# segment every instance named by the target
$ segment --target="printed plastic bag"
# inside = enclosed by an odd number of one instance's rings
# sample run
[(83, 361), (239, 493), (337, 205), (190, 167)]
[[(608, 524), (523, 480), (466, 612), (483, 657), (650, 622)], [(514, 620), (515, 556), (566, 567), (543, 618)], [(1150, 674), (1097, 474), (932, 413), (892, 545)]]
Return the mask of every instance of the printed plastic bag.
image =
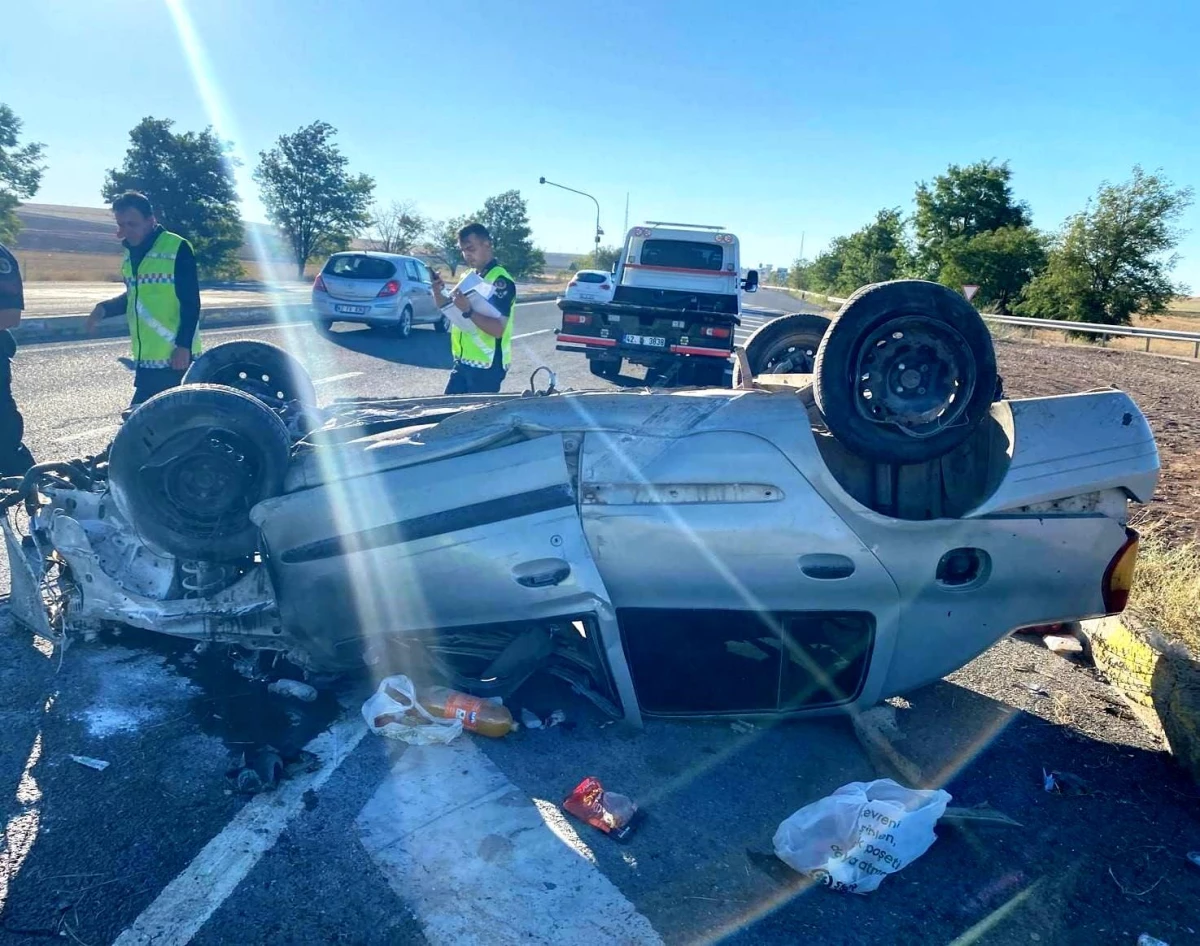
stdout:
[(449, 743), (462, 732), (462, 722), (459, 718), (447, 719), (435, 717), (417, 702), (413, 683), (406, 675), (393, 675), (382, 680), (377, 691), (362, 706), (362, 716), (373, 732), (420, 746)]
[(943, 790), (914, 790), (903, 787), (889, 778), (868, 782), (856, 782), (845, 785), (830, 795), (797, 811), (781, 824), (773, 839), (776, 855), (793, 869), (809, 876), (836, 890), (864, 894), (876, 890), (885, 876), (898, 871), (927, 851), (936, 838), (933, 828), (952, 798)]

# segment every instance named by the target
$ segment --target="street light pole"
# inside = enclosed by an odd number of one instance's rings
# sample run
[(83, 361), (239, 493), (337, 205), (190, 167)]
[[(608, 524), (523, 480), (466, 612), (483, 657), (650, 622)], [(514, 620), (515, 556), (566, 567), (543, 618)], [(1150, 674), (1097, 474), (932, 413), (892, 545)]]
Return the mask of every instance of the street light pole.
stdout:
[(548, 184), (588, 198), (592, 200), (596, 207), (595, 241), (596, 247), (596, 251), (594, 254), (594, 262), (597, 258), (603, 232), (600, 225), (600, 207), (597, 199), (593, 196), (585, 192), (557, 183), (548, 180), (543, 176), (539, 178), (539, 183), (544, 185)]

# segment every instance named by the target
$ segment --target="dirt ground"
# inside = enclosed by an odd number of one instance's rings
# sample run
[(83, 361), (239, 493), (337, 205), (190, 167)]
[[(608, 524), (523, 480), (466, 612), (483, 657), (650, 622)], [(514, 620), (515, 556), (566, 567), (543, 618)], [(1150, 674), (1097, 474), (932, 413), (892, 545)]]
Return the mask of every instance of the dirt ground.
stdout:
[(1077, 392), (1111, 385), (1129, 393), (1146, 416), (1156, 437), (1163, 471), (1155, 498), (1138, 516), (1140, 522), (1156, 521), (1160, 533), (1176, 543), (1200, 539), (1200, 362), (1089, 346), (996, 340), (996, 352), (1007, 396), (1014, 397), (1042, 396)]

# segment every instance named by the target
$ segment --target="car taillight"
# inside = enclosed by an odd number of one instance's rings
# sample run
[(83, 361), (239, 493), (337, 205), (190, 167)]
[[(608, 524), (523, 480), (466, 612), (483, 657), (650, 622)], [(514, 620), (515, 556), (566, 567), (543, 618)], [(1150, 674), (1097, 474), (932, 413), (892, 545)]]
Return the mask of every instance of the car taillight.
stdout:
[(324, 282), (321, 274), (318, 274), (315, 279), (311, 291), (327, 293), (328, 291)]
[(400, 283), (396, 280), (390, 280), (380, 290), (377, 297), (382, 298), (390, 297), (399, 293), (400, 289)]
[(564, 315), (564, 324), (582, 324), (580, 325), (590, 324), (591, 320), (591, 316), (585, 314), (569, 313)]
[(1127, 606), (1135, 572), (1140, 539), (1139, 534), (1134, 530), (1126, 528), (1127, 538), (1125, 542), (1110, 562), (1105, 572), (1102, 588), (1103, 598), (1106, 613), (1112, 615), (1121, 613)]
[(701, 330), (701, 334), (709, 337), (720, 338), (726, 338), (730, 336), (730, 331), (728, 328), (720, 327), (703, 327)]

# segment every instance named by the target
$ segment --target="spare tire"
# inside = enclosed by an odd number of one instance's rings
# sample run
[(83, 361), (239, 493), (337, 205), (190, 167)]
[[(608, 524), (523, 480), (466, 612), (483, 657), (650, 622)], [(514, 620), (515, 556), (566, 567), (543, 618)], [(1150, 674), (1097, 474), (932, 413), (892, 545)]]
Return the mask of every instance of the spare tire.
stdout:
[(997, 388), (997, 368), (991, 336), (979, 313), (961, 295), (940, 284), (919, 280), (899, 280), (862, 287), (844, 303), (816, 353), (814, 396), (832, 435), (845, 447), (860, 456), (880, 463), (913, 464), (939, 458), (964, 442), (987, 415)]
[(259, 532), (250, 519), (250, 511), (256, 503), (281, 493), (290, 455), (290, 436), (280, 418), (252, 396), (225, 386), (193, 384), (175, 388), (149, 399), (127, 419), (116, 435), (110, 449), (109, 488), (120, 513), (147, 542), (161, 551), (185, 559), (220, 562), (239, 560), (256, 552)]
[[(814, 313), (795, 313), (778, 317), (760, 326), (748, 339), (744, 347), (752, 377), (762, 374), (808, 374), (814, 372), (816, 352), (831, 323), (825, 316)], [(733, 387), (737, 389), (741, 380), (740, 367), (735, 358), (733, 370)]]
[(190, 367), (184, 378), (183, 384), (216, 384), (235, 388), (256, 398), (272, 409), (277, 409), (291, 401), (307, 407), (316, 405), (315, 389), (305, 368), (296, 358), (279, 346), (256, 340), (235, 340), (217, 346), (201, 354)]

